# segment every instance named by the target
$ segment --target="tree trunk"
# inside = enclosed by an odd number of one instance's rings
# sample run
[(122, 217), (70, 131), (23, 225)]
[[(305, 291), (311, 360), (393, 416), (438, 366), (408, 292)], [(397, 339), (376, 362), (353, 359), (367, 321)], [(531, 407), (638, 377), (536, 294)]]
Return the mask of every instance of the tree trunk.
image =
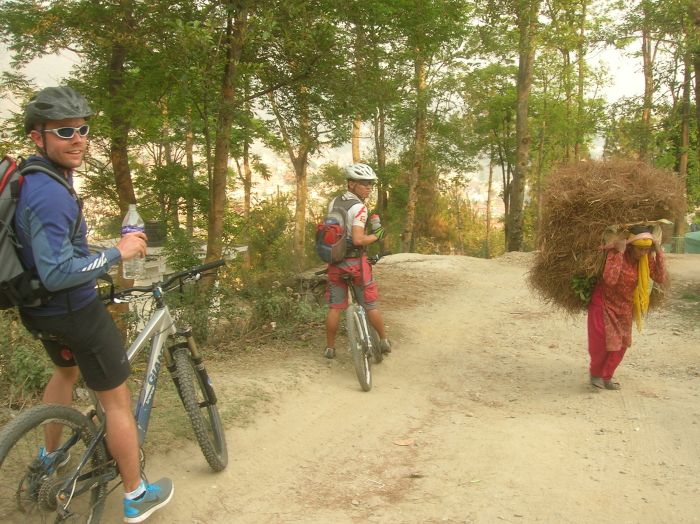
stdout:
[(128, 135), (131, 125), (128, 113), (118, 101), (124, 99), (125, 65), (127, 58), (126, 47), (116, 42), (112, 48), (108, 72), (108, 92), (113, 103), (108, 115), (112, 131), (110, 147), (110, 157), (113, 168), (121, 215), (125, 215), (128, 209), (128, 204), (136, 204), (136, 199), (130, 173), (130, 169), (128, 157)]
[[(374, 119), (374, 132), (375, 146), (377, 158), (377, 173), (378, 177), (377, 190), (377, 211), (381, 218), (385, 217), (388, 210), (388, 190), (386, 180), (386, 154), (385, 131), (385, 115), (384, 108), (380, 106)], [(380, 240), (380, 252), (386, 252), (387, 243), (387, 238), (385, 237)]]
[(572, 154), (571, 149), (571, 145), (572, 105), (572, 101), (571, 62), (570, 51), (567, 49), (562, 50), (563, 60), (565, 102), (566, 123), (564, 141), (564, 162), (568, 165), (571, 161)]
[[(127, 53), (125, 47), (118, 43), (113, 44), (107, 73), (108, 77), (107, 88), (110, 98), (113, 102), (108, 112), (108, 116), (112, 133), (110, 139), (110, 158), (113, 169), (121, 217), (126, 214), (129, 204), (136, 204), (136, 199), (132, 182), (128, 157), (128, 135), (131, 125), (127, 111), (118, 101), (123, 100), (125, 65), (127, 58)], [(115, 304), (111, 309), (113, 318), (123, 338), (125, 338), (128, 330), (125, 320), (129, 312), (129, 303)], [(120, 260), (117, 272), (116, 285), (123, 288), (132, 287), (134, 280), (123, 279), (122, 265)]]
[[(354, 72), (357, 86), (361, 84), (361, 78), (365, 75), (364, 71), (363, 60), (365, 47), (365, 33), (362, 23), (356, 23), (355, 28), (354, 57)], [(352, 125), (351, 140), (352, 162), (357, 164), (361, 161), (360, 138), (362, 119), (358, 113), (353, 120)]]
[(519, 63), (516, 90), (516, 162), (509, 196), (510, 210), (507, 218), (508, 226), (506, 242), (506, 251), (518, 251), (522, 249), (523, 241), (523, 212), (525, 188), (529, 169), (529, 149), (531, 140), (528, 122), (528, 111), (529, 97), (532, 83), (533, 69), (536, 48), (535, 41), (535, 33), (540, 4), (540, 0), (521, 0), (518, 15), (519, 41)]
[(194, 135), (192, 125), (191, 113), (188, 110), (187, 123), (185, 138), (187, 180), (186, 213), (186, 230), (188, 238), (193, 238), (194, 222), (194, 183), (195, 179), (194, 162)]
[(493, 166), (494, 160), (492, 154), (489, 159), (489, 171), (487, 195), (486, 210), (486, 225), (485, 248), (485, 254), (487, 259), (491, 258), (490, 240), (491, 226), (491, 196), (492, 192), (493, 170)]
[(413, 165), (409, 173), (408, 184), (408, 197), (405, 222), (401, 240), (401, 252), (408, 252), (412, 250), (415, 240), (414, 236), (416, 208), (418, 198), (417, 187), (422, 174), (427, 138), (427, 104), (426, 81), (426, 70), (425, 57), (422, 49), (416, 47), (414, 61), (416, 93), (416, 110)]
[(352, 162), (357, 163), (361, 161), (360, 145), (361, 119), (355, 118), (352, 123), (352, 134), (351, 138), (352, 152)]
[(296, 159), (292, 158), (295, 170), (296, 190), (295, 222), (294, 241), (294, 252), (298, 270), (302, 270), (305, 264), (306, 207), (308, 195), (307, 184), (307, 171), (309, 150), (311, 142), (311, 135), (312, 131), (310, 127), (308, 101), (305, 95), (308, 90), (305, 85), (300, 85), (300, 128), (302, 135), (298, 152)]
[(301, 135), (299, 149), (295, 151), (285, 120), (279, 110), (273, 93), (268, 93), (272, 111), (277, 119), (288, 154), (295, 171), (296, 192), (295, 221), (293, 244), (294, 255), (298, 270), (303, 269), (305, 262), (306, 203), (308, 198), (307, 179), (307, 168), (310, 145), (312, 141), (312, 132), (309, 121), (307, 101), (304, 95), (307, 89), (303, 84), (299, 86), (300, 122), (299, 126)]
[(504, 222), (504, 238), (508, 239), (508, 222), (507, 217), (509, 216), (510, 202), (510, 190), (512, 178), (511, 165), (505, 158), (504, 145), (498, 140), (498, 136), (496, 134), (496, 148), (498, 155), (499, 165), (501, 169), (502, 179), (502, 198), (504, 205), (504, 216), (506, 219)]
[(302, 270), (304, 266), (305, 256), (306, 207), (308, 194), (307, 183), (307, 169), (308, 155), (305, 150), (300, 152), (296, 159), (293, 162), (295, 171), (296, 191), (295, 221), (294, 238), (294, 253), (297, 264), (297, 269)]
[(542, 205), (543, 186), (544, 156), (547, 126), (548, 110), (548, 82), (545, 78), (543, 82), (543, 101), (542, 120), (540, 128), (538, 144), (536, 188), (537, 194), (537, 226), (538, 238), (541, 225), (543, 212)]
[(374, 119), (374, 132), (375, 148), (377, 157), (378, 179), (377, 189), (378, 193), (377, 200), (377, 208), (380, 214), (387, 212), (388, 196), (385, 177), (386, 167), (386, 153), (385, 130), (385, 115), (384, 108), (380, 107)]
[[(694, 76), (695, 110), (696, 129), (700, 129), (700, 74), (698, 74), (700, 71), (700, 0), (693, 0), (689, 7), (689, 12), (693, 25), (693, 34), (690, 40), (695, 43), (692, 47), (692, 64), (695, 74)], [(688, 180), (688, 184), (700, 183), (696, 174), (695, 181)], [(700, 163), (700, 146), (697, 149), (698, 162)]]
[(649, 14), (646, 9), (645, 2), (642, 2), (642, 8), (644, 12), (644, 18), (642, 22), (642, 52), (643, 64), (644, 86), (643, 103), (641, 121), (642, 126), (641, 131), (639, 153), (639, 159), (644, 162), (648, 162), (650, 160), (651, 120), (652, 101), (653, 91), (653, 64), (650, 21), (649, 20)]
[[(243, 174), (244, 196), (244, 209), (243, 213), (247, 224), (250, 216), (252, 184), (252, 171), (250, 165), (250, 145), (248, 136), (244, 137), (243, 152)], [(244, 267), (249, 268), (251, 267), (251, 258), (250, 247), (247, 248), (243, 257)], [(250, 237), (247, 230), (243, 233), (243, 240), (249, 247), (250, 245)]]
[[(679, 161), (679, 176), (685, 188), (687, 183), (689, 154), (690, 102), (690, 93), (691, 73), (690, 58), (688, 53), (684, 53), (684, 75), (681, 114), (681, 137)], [(681, 237), (685, 232), (685, 215), (682, 211), (674, 220), (674, 237)]]
[(577, 98), (577, 114), (575, 136), (575, 144), (574, 157), (577, 162), (581, 160), (583, 140), (584, 104), (585, 86), (585, 72), (586, 66), (585, 57), (586, 53), (585, 40), (585, 32), (588, 0), (581, 0), (581, 5), (582, 11), (580, 16), (580, 20), (577, 51), (578, 85)]
[[(167, 169), (165, 173), (173, 173), (176, 163), (173, 157), (169, 119), (168, 118), (168, 111), (167, 107), (162, 107), (163, 119), (163, 125), (161, 138), (164, 164)], [(169, 226), (174, 230), (179, 230), (179, 198), (173, 194), (164, 194), (160, 197), (164, 203), (160, 219), (167, 222), (168, 216), (170, 220)]]
[(543, 212), (542, 200), (543, 198), (543, 175), (544, 153), (544, 149), (546, 133), (546, 120), (543, 120), (540, 130), (537, 161), (537, 225), (538, 237), (541, 225)]
[(239, 6), (237, 1), (227, 1), (228, 15), (225, 40), (226, 59), (222, 81), (220, 106), (216, 130), (212, 179), (210, 191), (210, 208), (209, 213), (206, 261), (213, 261), (221, 258), (223, 250), (224, 219), (227, 197), (226, 191), (227, 185), (228, 165), (232, 125), (235, 108), (235, 83), (246, 32), (248, 20), (248, 12), (247, 7)]

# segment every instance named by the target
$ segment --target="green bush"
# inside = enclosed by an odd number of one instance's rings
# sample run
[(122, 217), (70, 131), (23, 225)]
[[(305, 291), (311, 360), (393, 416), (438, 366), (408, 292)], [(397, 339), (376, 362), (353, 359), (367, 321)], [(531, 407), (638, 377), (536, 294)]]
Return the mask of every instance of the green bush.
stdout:
[(53, 371), (48, 360), (45, 356), (44, 349), (29, 345), (16, 345), (10, 356), (9, 368), (10, 372), (11, 391), (13, 398), (19, 397), (36, 396), (43, 390), (51, 376)]
[(197, 239), (190, 239), (184, 230), (177, 229), (170, 235), (165, 244), (164, 249), (168, 266), (177, 271), (186, 269), (202, 263), (197, 255), (196, 250), (201, 241)]
[(322, 320), (325, 316), (325, 308), (314, 301), (310, 302), (295, 288), (294, 272), (276, 271), (261, 271), (245, 268), (243, 264), (232, 261), (227, 265), (226, 271), (221, 272), (216, 298), (216, 307), (211, 309), (211, 315), (217, 317), (217, 324), (225, 326), (229, 341), (232, 337), (243, 337), (251, 333), (273, 331), (279, 338), (294, 333), (300, 326)]
[(29, 334), (21, 324), (15, 310), (0, 311), (0, 391), (3, 397), (12, 399), (34, 397), (40, 394), (52, 374), (52, 367), (42, 345)]

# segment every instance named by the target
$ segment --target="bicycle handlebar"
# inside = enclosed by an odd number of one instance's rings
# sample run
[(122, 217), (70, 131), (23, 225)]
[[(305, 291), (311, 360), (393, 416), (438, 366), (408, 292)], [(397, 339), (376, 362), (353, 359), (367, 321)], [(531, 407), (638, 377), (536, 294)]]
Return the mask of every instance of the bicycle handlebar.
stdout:
[(172, 274), (166, 279), (162, 281), (153, 283), (147, 286), (136, 286), (119, 290), (116, 293), (113, 286), (109, 297), (105, 297), (112, 303), (117, 299), (136, 293), (152, 293), (156, 288), (160, 288), (166, 291), (172, 289), (172, 284), (184, 278), (191, 277), (197, 277), (206, 271), (225, 265), (225, 260), (221, 259), (216, 261), (211, 262), (197, 266)]

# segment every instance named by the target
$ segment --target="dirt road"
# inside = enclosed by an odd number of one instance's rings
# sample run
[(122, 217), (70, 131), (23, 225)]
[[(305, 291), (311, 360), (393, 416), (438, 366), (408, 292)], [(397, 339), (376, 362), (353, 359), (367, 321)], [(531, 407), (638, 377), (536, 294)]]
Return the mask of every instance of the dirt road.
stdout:
[(149, 476), (170, 475), (177, 484), (172, 504), (148, 521), (155, 523), (483, 523), (506, 522), (585, 523), (700, 523), (700, 307), (700, 256), (668, 256), (674, 285), (668, 308), (649, 317), (644, 333), (634, 335), (634, 342), (616, 376), (623, 386), (620, 391), (599, 391), (588, 386), (585, 317), (569, 318), (544, 306), (524, 285), (529, 256), (516, 253), (496, 260), (395, 254), (376, 267), (389, 329), (397, 343), (394, 353), (374, 370), (375, 388), (367, 394), (360, 391), (348, 353), (344, 351), (331, 363), (320, 356), (320, 348), (259, 369), (232, 370), (215, 378), (231, 399), (237, 389), (256, 383), (269, 399), (247, 426), (228, 428), (231, 463), (222, 474), (211, 474), (194, 444), (150, 459)]

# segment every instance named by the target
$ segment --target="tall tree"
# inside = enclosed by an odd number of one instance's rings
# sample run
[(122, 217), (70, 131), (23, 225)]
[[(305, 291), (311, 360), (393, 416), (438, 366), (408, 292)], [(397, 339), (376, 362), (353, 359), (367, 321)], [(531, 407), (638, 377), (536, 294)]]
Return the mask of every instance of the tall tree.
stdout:
[(350, 77), (345, 52), (346, 47), (330, 2), (286, 2), (280, 3), (274, 14), (275, 37), (267, 52), (267, 61), (260, 75), (263, 86), (279, 83), (281, 79), (295, 79), (266, 94), (266, 107), (276, 118), (271, 124), (278, 133), (294, 170), (296, 191), (293, 249), (296, 263), (301, 268), (305, 263), (306, 221), (308, 192), (307, 183), (308, 162), (311, 156), (318, 153), (322, 147), (339, 145), (349, 138), (349, 123), (352, 113), (346, 101)]
[(515, 4), (519, 38), (518, 53), (518, 73), (516, 87), (516, 109), (515, 130), (516, 134), (515, 167), (510, 196), (510, 207), (507, 219), (508, 223), (506, 245), (507, 251), (518, 251), (522, 249), (523, 243), (523, 208), (526, 183), (529, 171), (530, 149), (531, 136), (528, 119), (529, 97), (532, 84), (533, 70), (536, 51), (536, 40), (540, 0), (517, 0)]
[[(450, 81), (444, 82), (445, 77), (455, 74), (467, 56), (466, 36), (468, 32), (467, 21), (472, 9), (471, 4), (465, 1), (455, 0), (428, 1), (424, 0), (406, 0), (402, 6), (398, 26), (405, 36), (405, 56), (412, 69), (411, 92), (408, 100), (411, 104), (410, 112), (412, 119), (412, 138), (410, 144), (410, 159), (406, 168), (408, 192), (405, 217), (401, 237), (401, 249), (408, 252), (414, 248), (416, 221), (418, 212), (419, 194), (425, 197), (435, 193), (439, 172), (434, 165), (429, 166), (431, 129), (442, 114), (449, 115), (451, 111), (451, 94), (457, 91), (456, 83)], [(450, 86), (451, 90), (441, 91), (434, 88), (439, 81), (443, 87)]]
[[(691, 23), (689, 34), (689, 52), (691, 53), (692, 67), (695, 73), (694, 78), (695, 129), (700, 131), (700, 74), (697, 73), (700, 71), (700, 0), (689, 0), (688, 7)], [(694, 182), (691, 187), (690, 176), (688, 182), (688, 195), (695, 206), (700, 205), (700, 176), (696, 176)], [(697, 147), (697, 158), (699, 164), (700, 162), (700, 147)]]
[(223, 36), (224, 68), (221, 80), (221, 93), (218, 110), (212, 177), (210, 191), (210, 205), (206, 260), (215, 260), (221, 258), (223, 249), (224, 227), (224, 216), (227, 197), (226, 193), (227, 185), (231, 132), (234, 116), (237, 92), (238, 70), (248, 29), (249, 1), (227, 0), (224, 5), (226, 10), (226, 28)]

